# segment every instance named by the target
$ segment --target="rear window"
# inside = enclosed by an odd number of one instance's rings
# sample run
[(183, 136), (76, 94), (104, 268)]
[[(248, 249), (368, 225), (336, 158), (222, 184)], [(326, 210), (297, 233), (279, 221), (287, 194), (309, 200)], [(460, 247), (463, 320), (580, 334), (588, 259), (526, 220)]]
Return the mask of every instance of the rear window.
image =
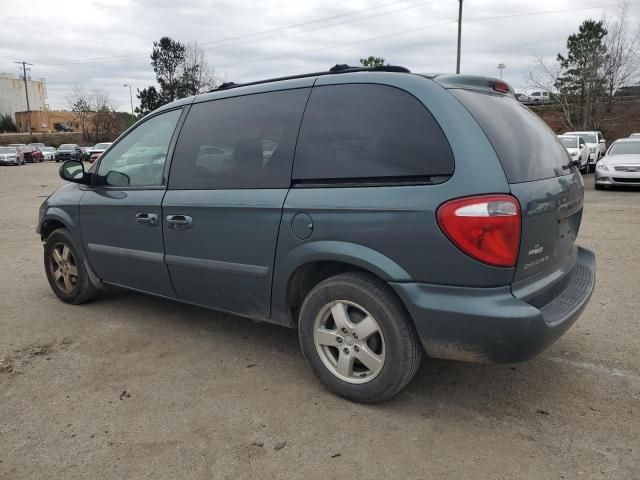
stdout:
[(560, 140), (563, 145), (568, 148), (577, 148), (578, 146), (578, 139), (575, 137), (560, 137)]
[(349, 84), (315, 87), (312, 92), (303, 119), (294, 162), (293, 178), (297, 180), (340, 180), (370, 178), (411, 177), (426, 177), (452, 174), (454, 166), (453, 154), (444, 134), (435, 120), (423, 104), (407, 92), (389, 86), (369, 84)]
[(509, 183), (518, 183), (560, 176), (569, 171), (563, 169), (569, 162), (568, 154), (551, 129), (535, 114), (511, 97), (458, 89), (450, 90), (472, 114), (491, 142), (502, 165)]

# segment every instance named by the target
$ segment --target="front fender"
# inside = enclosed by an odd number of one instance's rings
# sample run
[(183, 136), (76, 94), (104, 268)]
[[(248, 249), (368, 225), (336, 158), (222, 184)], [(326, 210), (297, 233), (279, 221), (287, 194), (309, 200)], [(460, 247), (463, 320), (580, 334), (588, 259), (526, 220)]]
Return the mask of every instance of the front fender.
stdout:
[(272, 322), (290, 326), (294, 325), (293, 319), (291, 319), (287, 297), (287, 293), (289, 282), (296, 270), (305, 265), (311, 263), (325, 261), (331, 261), (349, 264), (369, 272), (386, 281), (402, 282), (411, 280), (410, 275), (396, 262), (376, 250), (357, 244), (346, 242), (325, 240), (305, 243), (298, 246), (281, 255), (279, 251), (273, 277), (272, 300)]
[(70, 214), (62, 208), (50, 206), (45, 208), (40, 218), (36, 232), (42, 235), (43, 230), (46, 223), (52, 221), (60, 222), (74, 235), (77, 230), (77, 225)]

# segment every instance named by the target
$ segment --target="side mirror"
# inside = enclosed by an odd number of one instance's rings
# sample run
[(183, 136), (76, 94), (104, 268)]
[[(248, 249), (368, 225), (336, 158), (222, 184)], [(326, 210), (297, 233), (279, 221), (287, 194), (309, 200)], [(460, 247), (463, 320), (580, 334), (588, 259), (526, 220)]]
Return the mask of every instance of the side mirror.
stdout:
[(83, 163), (78, 160), (67, 160), (60, 166), (59, 173), (60, 177), (64, 180), (75, 183), (81, 183), (85, 184), (89, 182), (87, 182), (87, 176), (85, 172)]
[(605, 143), (605, 139), (601, 139), (599, 142), (600, 144), (604, 144)]

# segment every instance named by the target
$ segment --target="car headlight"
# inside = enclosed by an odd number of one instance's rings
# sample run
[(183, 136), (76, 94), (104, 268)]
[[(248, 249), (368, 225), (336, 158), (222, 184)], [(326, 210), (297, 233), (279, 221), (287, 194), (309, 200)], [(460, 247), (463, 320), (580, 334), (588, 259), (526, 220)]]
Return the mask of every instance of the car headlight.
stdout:
[(600, 171), (607, 172), (611, 171), (610, 170), (609, 166), (606, 163), (602, 161), (601, 161), (596, 164), (596, 169)]

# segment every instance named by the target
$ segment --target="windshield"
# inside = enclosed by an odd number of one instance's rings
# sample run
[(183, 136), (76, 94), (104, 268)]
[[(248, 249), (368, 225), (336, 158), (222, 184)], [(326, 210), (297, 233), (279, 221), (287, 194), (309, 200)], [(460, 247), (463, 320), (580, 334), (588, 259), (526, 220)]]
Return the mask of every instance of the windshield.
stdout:
[(99, 143), (94, 146), (95, 149), (102, 149), (106, 150), (111, 144), (112, 143)]
[(578, 139), (575, 137), (561, 137), (559, 138), (562, 144), (567, 148), (578, 148), (578, 143), (577, 145)]
[(17, 153), (17, 150), (14, 148), (0, 147), (0, 154), (13, 154)]
[(591, 133), (579, 132), (567, 132), (568, 135), (578, 135), (578, 134), (583, 138), (586, 143), (597, 143), (597, 141), (596, 134)]
[(55, 149), (52, 147), (40, 147), (40, 150), (44, 152), (47, 152), (52, 151)]
[(59, 148), (59, 150), (73, 150), (75, 149), (75, 145), (71, 144), (62, 144)]
[(610, 155), (640, 155), (640, 141), (635, 141), (631, 142), (624, 142), (616, 143), (613, 145), (608, 153)]

